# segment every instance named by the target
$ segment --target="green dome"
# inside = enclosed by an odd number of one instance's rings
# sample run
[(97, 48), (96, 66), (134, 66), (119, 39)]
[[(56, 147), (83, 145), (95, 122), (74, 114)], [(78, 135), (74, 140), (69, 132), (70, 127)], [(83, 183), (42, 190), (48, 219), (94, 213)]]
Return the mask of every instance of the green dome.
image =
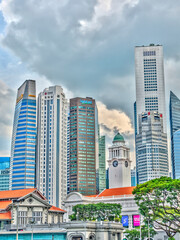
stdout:
[(115, 142), (124, 142), (124, 137), (118, 132), (115, 136), (113, 140), (113, 144)]

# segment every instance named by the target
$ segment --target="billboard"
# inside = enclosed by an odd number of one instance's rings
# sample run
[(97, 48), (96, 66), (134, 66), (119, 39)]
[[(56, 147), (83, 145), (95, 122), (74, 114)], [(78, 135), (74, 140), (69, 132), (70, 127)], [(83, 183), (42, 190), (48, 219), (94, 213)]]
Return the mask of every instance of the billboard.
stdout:
[(124, 227), (128, 227), (129, 226), (128, 217), (129, 216), (122, 216), (121, 222), (123, 226)]
[(133, 215), (133, 226), (135, 227), (139, 227), (140, 225), (140, 215)]

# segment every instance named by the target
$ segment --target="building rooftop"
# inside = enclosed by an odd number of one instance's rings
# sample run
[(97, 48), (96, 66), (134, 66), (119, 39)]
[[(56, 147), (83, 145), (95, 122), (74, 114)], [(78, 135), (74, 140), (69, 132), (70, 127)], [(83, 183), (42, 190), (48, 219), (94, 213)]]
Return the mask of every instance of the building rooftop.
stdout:
[(124, 142), (125, 141), (123, 136), (118, 132), (115, 136), (113, 140), (113, 144), (115, 142)]
[(0, 213), (0, 220), (10, 220), (11, 218), (11, 211), (3, 213)]
[(48, 210), (51, 211), (62, 212), (66, 212), (66, 211), (60, 208), (53, 206)]
[(36, 188), (32, 188), (30, 189), (24, 189), (14, 190), (0, 191), (0, 200), (2, 199), (6, 200), (5, 199), (7, 200), (20, 198), (31, 193), (37, 192), (42, 198), (43, 199), (45, 200), (46, 199)]
[(132, 192), (135, 187), (122, 187), (120, 188), (116, 188), (106, 189), (100, 193), (97, 197), (101, 197), (112, 196), (129, 195), (132, 195)]
[(5, 210), (12, 202), (12, 200), (9, 200), (5, 201), (0, 201), (0, 210)]

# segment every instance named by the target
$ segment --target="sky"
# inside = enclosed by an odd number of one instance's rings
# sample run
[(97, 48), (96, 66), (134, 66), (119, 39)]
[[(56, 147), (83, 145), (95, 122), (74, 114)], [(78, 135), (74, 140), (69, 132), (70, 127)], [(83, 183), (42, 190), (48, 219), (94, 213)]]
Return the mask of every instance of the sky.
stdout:
[[(162, 44), (164, 49), (164, 61), (167, 115), (168, 120), (169, 91), (172, 90), (179, 98), (180, 96), (180, 14), (180, 0), (174, 0), (89, 0), (50, 0), (46, 1), (40, 0), (0, 0), (0, 7), (0, 156), (6, 156), (10, 155), (13, 118), (17, 88), (27, 79), (34, 79), (37, 83), (37, 94), (45, 88), (55, 84), (63, 87), (67, 98), (88, 96), (96, 99), (99, 113), (99, 121), (101, 128), (101, 134), (105, 134), (107, 138), (107, 147), (111, 144), (114, 134), (118, 131), (123, 134), (128, 145), (131, 149), (131, 157), (134, 165), (134, 138), (133, 115), (133, 104), (135, 100), (134, 48), (136, 46), (155, 44)], [(169, 129), (169, 120), (167, 124)]]

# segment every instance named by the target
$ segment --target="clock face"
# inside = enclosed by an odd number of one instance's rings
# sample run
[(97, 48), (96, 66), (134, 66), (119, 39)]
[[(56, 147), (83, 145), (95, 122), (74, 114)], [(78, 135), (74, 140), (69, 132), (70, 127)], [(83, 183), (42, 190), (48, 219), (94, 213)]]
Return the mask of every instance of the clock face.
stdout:
[(116, 167), (118, 166), (118, 161), (115, 160), (113, 163), (113, 166)]
[(125, 161), (125, 167), (128, 167), (128, 161)]

